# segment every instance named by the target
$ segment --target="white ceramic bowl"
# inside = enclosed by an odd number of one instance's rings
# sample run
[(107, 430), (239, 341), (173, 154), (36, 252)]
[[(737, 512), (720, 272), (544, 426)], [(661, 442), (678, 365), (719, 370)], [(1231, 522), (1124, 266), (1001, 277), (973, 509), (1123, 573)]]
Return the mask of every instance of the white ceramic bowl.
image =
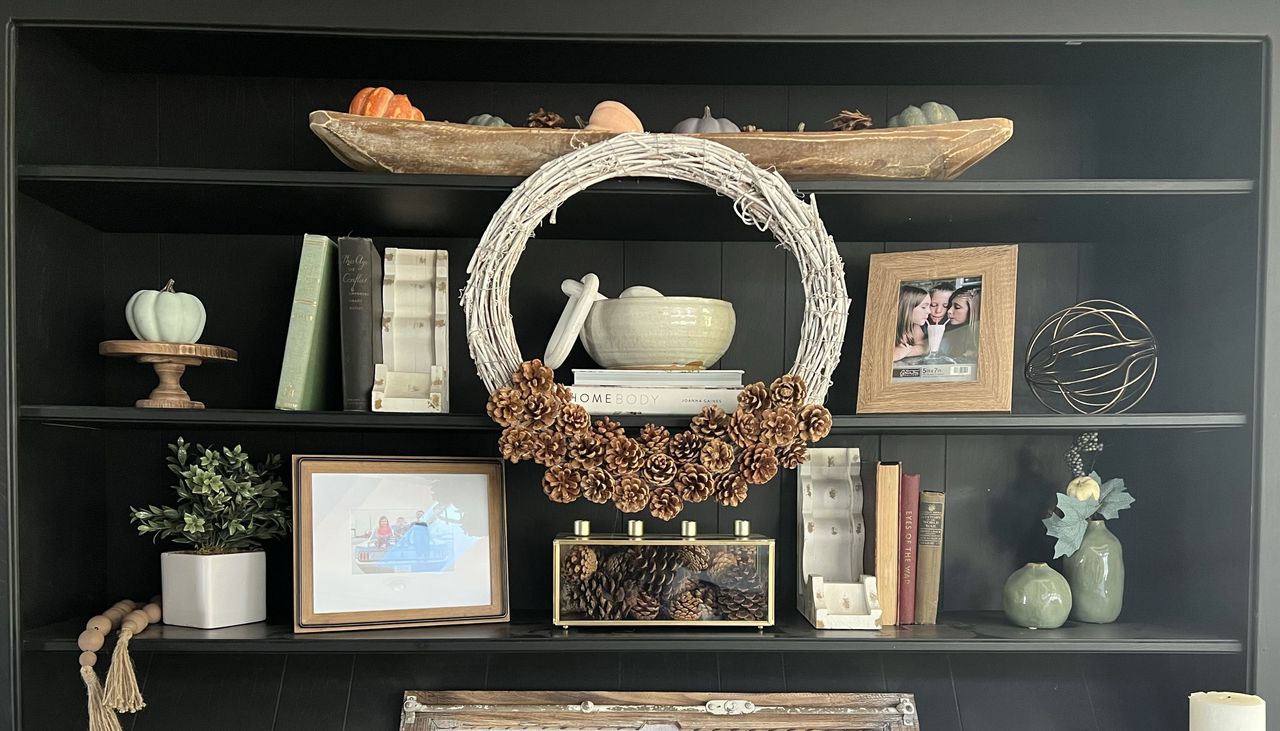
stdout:
[(630, 297), (598, 301), (592, 306), (581, 333), (581, 339), (589, 355), (601, 366), (607, 368), (659, 368), (675, 366), (705, 368), (720, 359), (732, 340), (736, 322), (732, 304), (723, 300), (695, 297)]

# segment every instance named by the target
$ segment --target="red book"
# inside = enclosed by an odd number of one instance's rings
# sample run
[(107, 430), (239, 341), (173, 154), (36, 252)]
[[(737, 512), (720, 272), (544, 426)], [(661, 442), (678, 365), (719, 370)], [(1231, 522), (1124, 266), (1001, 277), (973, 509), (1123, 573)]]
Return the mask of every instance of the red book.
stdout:
[(900, 534), (900, 566), (898, 616), (898, 625), (915, 624), (915, 601), (917, 572), (918, 514), (920, 491), (920, 474), (902, 474), (900, 483), (899, 520)]

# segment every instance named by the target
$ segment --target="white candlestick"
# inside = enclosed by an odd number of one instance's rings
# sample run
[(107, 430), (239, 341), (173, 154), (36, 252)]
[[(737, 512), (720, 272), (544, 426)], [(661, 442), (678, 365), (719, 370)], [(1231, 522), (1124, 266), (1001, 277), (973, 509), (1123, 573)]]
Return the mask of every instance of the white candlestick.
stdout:
[(1247, 694), (1214, 691), (1192, 693), (1189, 698), (1189, 731), (1265, 731), (1265, 701), (1259, 697)]

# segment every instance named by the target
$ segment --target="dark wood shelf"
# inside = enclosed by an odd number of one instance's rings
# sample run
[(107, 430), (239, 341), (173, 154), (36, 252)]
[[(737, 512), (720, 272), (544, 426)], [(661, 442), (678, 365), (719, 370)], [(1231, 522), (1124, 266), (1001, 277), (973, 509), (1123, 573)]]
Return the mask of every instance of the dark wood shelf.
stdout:
[[(889, 628), (877, 631), (816, 631), (803, 618), (793, 617), (763, 631), (714, 629), (686, 631), (561, 629), (544, 622), (536, 622), (296, 635), (283, 624), (262, 623), (210, 630), (159, 625), (133, 639), (134, 652), (199, 653), (203, 652), (266, 653), (549, 652), (821, 652), (825, 651), (916, 652), (1016, 652), (1230, 654), (1243, 652), (1241, 640), (1152, 623), (1122, 622), (1106, 625), (1072, 623), (1055, 630), (1028, 630), (1008, 624), (999, 612), (963, 612), (943, 615), (939, 624)], [(22, 645), (26, 651), (77, 652), (76, 640), (84, 624), (77, 619), (25, 632)]]
[[(130, 407), (45, 405), (21, 406), (22, 421), (82, 427), (113, 428), (146, 428), (180, 426), (226, 427), (267, 429), (404, 430), (499, 430), (487, 416), (468, 414), (412, 414), (353, 412), (315, 412), (217, 409), (189, 410), (139, 409)], [(1244, 413), (1134, 413), (1101, 415), (1013, 414), (975, 414), (941, 415), (928, 414), (835, 416), (833, 434), (894, 434), (966, 432), (978, 433), (1075, 432), (1084, 430), (1145, 429), (1181, 429), (1196, 430), (1246, 427), (1248, 420)], [(673, 427), (687, 426), (689, 416), (623, 416), (616, 419), (628, 427), (651, 422)]]
[[(65, 165), (19, 165), (18, 174), (20, 191), (105, 232), (299, 234), (304, 231), (361, 231), (368, 234), (477, 238), (520, 178), (316, 171)], [(1067, 241), (1089, 239), (1129, 225), (1183, 227), (1204, 216), (1206, 207), (1228, 213), (1236, 206), (1246, 211), (1256, 185), (1248, 179), (1127, 179), (965, 180), (949, 181), (796, 181), (797, 192), (818, 194), (824, 223), (837, 239), (919, 241), (956, 240)], [(739, 222), (730, 201), (698, 186), (675, 181), (627, 178), (597, 185), (570, 200), (558, 211), (556, 225), (544, 224), (536, 233), (543, 238), (633, 238), (639, 230), (649, 239), (708, 240), (765, 240), (769, 236)]]

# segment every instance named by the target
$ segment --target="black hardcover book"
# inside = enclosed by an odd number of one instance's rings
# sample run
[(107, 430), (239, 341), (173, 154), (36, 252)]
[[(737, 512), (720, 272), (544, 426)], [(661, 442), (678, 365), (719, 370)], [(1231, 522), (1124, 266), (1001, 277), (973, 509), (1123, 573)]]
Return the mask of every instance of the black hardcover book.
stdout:
[(382, 360), (381, 326), (382, 310), (382, 266), (381, 259), (371, 239), (358, 237), (341, 237), (339, 241), (339, 280), (341, 341), (344, 411), (371, 411), (371, 391), (374, 378), (374, 365)]

